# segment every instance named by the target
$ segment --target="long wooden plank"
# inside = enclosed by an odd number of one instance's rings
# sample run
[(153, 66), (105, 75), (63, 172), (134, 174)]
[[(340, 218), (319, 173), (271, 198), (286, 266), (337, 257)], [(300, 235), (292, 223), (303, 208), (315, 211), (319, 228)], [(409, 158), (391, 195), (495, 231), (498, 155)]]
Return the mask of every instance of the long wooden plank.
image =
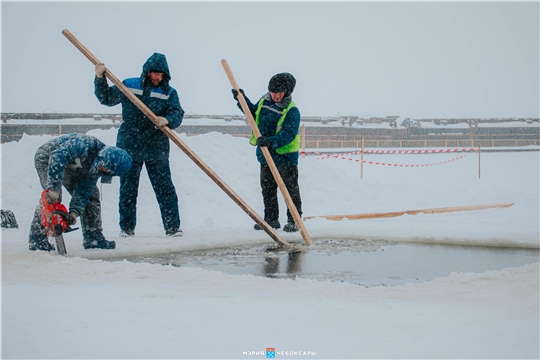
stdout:
[(406, 215), (415, 215), (420, 213), (429, 214), (433, 214), (453, 212), (468, 211), (488, 209), (510, 207), (516, 203), (503, 203), (501, 204), (492, 204), (474, 205), (450, 207), (413, 210), (399, 211), (395, 212), (377, 213), (352, 214), (344, 215), (309, 216), (303, 218), (306, 220), (319, 217), (334, 221), (339, 221), (344, 219), (353, 220), (395, 217)]
[[(237, 194), (201, 159), (166, 125), (160, 129), (206, 174), (243, 210), (275, 241), (279, 244), (286, 246), (292, 246), (285, 240), (271, 227)], [(157, 125), (156, 115), (141, 101), (130, 91), (126, 87), (108, 68), (105, 72), (105, 76), (113, 82), (122, 93), (131, 101), (153, 122)], [(101, 62), (65, 28), (61, 33), (95, 65)]]
[[(310, 237), (299, 213), (298, 212), (273, 160), (269, 151), (266, 147), (261, 147), (262, 152), (278, 186), (284, 198), (286, 204), (294, 219), (305, 242), (308, 246), (312, 244), (312, 242)], [(261, 134), (257, 126), (245, 99), (243, 95), (239, 90), (239, 87), (226, 60), (222, 58), (221, 62), (224, 69), (233, 88), (238, 91), (238, 100), (241, 106), (251, 128), (254, 134), (257, 138), (261, 136)]]

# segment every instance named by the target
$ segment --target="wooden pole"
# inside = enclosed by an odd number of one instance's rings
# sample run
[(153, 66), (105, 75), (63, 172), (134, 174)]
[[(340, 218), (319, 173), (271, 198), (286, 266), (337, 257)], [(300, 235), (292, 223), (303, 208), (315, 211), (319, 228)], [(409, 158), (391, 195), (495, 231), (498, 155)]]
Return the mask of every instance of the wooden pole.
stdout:
[[(266, 147), (261, 147), (262, 152), (278, 186), (281, 191), (287, 206), (293, 217), (305, 242), (308, 246), (312, 244), (312, 242), (303, 222), (282, 179), (269, 151)], [(238, 91), (238, 100), (256, 138), (260, 137), (261, 135), (245, 99), (241, 92), (239, 91), (239, 87), (226, 60), (222, 58), (221, 63), (226, 73), (233, 88)]]
[[(286, 246), (291, 246), (288, 242), (281, 238), (273, 228), (271, 227), (244, 201), (206, 164), (167, 126), (159, 128), (198, 166), (236, 203), (275, 241), (280, 244)], [(105, 74), (129, 100), (153, 122), (157, 125), (157, 116), (140, 100), (130, 91), (124, 85), (108, 68), (105, 72)], [(65, 28), (61, 33), (90, 60), (94, 65), (101, 62)]]
[(364, 160), (364, 138), (362, 135), (361, 150), (361, 179), (363, 179)]
[(334, 221), (339, 221), (344, 219), (353, 220), (380, 218), (397, 217), (405, 214), (410, 215), (415, 215), (420, 213), (429, 214), (445, 213), (452, 212), (467, 211), (509, 207), (515, 204), (513, 203), (505, 203), (501, 204), (494, 204), (476, 205), (462, 206), (439, 208), (435, 208), (415, 210), (399, 211), (395, 212), (379, 213), (352, 214), (346, 215), (309, 216), (303, 219), (305, 220), (311, 219), (319, 217)]
[(481, 154), (481, 149), (479, 145), (478, 150), (478, 179), (480, 179), (481, 175), (481, 164), (480, 160)]

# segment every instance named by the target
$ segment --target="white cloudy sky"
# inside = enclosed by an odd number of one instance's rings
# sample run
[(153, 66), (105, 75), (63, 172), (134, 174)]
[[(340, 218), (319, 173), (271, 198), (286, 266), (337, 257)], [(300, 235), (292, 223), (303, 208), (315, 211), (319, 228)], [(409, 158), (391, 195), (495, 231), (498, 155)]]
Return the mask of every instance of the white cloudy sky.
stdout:
[(121, 112), (119, 107), (109, 109), (100, 105), (93, 95), (93, 66), (60, 32), (67, 28), (120, 79), (139, 76), (144, 62), (154, 52), (165, 53), (173, 76), (171, 84), (179, 91), (181, 103), (187, 113), (206, 114), (239, 114), (230, 93), (230, 85), (220, 63), (221, 58), (227, 59), (240, 86), (255, 100), (265, 92), (269, 78), (277, 72), (290, 72), (298, 79), (294, 98), (304, 116), (360, 115), (418, 117), (539, 117), (539, 2), (341, 2), (271, 2), (163, 2), (159, 3), (139, 2), (2, 2), (2, 112)]

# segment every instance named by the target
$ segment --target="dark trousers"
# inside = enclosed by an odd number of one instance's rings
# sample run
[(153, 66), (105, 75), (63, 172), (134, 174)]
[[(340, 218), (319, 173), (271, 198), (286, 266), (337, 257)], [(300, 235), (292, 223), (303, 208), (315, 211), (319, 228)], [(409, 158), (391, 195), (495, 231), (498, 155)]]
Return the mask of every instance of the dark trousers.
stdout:
[[(279, 208), (277, 194), (278, 186), (273, 176), (269, 166), (261, 165), (260, 180), (264, 205), (264, 219), (267, 221), (278, 220), (279, 216)], [(286, 167), (279, 167), (278, 170), (296, 208), (299, 214), (302, 215), (300, 191), (298, 181), (298, 166), (288, 166)], [(289, 209), (287, 209), (287, 221), (294, 223), (294, 219)]]
[[(100, 197), (99, 188), (95, 186), (83, 214), (81, 214), (80, 218), (83, 237), (83, 242), (90, 242), (95, 240), (99, 241), (104, 239), (102, 226)], [(39, 243), (47, 240), (46, 232), (41, 222), (41, 197), (39, 203), (35, 210), (34, 217), (32, 221), (29, 233), (29, 243)], [(45, 189), (48, 181), (48, 168), (36, 161), (36, 170), (38, 174), (42, 188)], [(73, 177), (67, 172), (64, 172), (63, 185), (72, 196), (77, 184), (77, 179)], [(60, 196), (59, 201), (62, 202), (62, 194), (60, 188)]]
[(121, 177), (120, 182), (119, 210), (120, 218), (120, 228), (123, 230), (134, 230), (136, 226), (136, 208), (140, 175), (144, 163), (159, 206), (163, 225), (165, 230), (180, 228), (180, 218), (178, 204), (178, 199), (171, 175), (169, 161), (168, 159), (151, 161), (133, 161), (132, 167), (128, 173)]

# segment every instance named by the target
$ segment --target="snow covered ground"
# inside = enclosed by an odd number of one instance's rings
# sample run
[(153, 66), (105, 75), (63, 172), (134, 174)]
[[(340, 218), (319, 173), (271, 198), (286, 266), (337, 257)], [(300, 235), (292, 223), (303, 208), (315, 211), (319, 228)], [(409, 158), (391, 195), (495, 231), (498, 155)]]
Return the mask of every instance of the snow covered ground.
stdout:
[[(171, 145), (171, 168), (179, 197), (184, 237), (171, 239), (164, 235), (156, 201), (145, 171), (141, 177), (136, 238), (119, 238), (117, 203), (119, 180), (102, 186), (104, 231), (107, 239), (117, 241), (117, 250), (83, 250), (80, 230), (65, 235), (68, 257), (27, 250), (28, 229), (41, 189), (32, 163), (35, 149), (52, 136), (25, 136), (18, 142), (2, 144), (2, 208), (15, 212), (20, 229), (2, 229), (2, 358), (33, 358), (117, 358), (150, 359), (161, 358), (266, 358), (265, 349), (274, 347), (278, 358), (539, 358), (539, 263), (483, 273), (456, 273), (427, 282), (389, 287), (364, 287), (352, 284), (302, 279), (274, 279), (245, 275), (232, 275), (196, 268), (104, 261), (99, 259), (255, 244), (274, 244), (265, 232), (252, 230), (253, 221), (179, 149)], [(456, 159), (439, 165), (408, 168), (365, 164), (362, 180), (358, 162), (309, 156), (300, 160), (300, 184), (305, 216), (383, 212), (479, 204), (516, 203), (509, 208), (379, 219), (331, 221), (320, 218), (305, 221), (311, 239), (382, 239), (400, 242), (497, 246), (539, 249), (539, 151), (481, 153), (481, 176), (478, 180), (478, 153), (414, 155), (365, 154), (365, 160), (397, 164), (434, 164)], [(254, 148), (244, 139), (216, 133), (181, 137), (239, 196), (261, 215), (262, 206)], [(115, 144), (117, 129), (89, 131), (109, 145)], [(303, 247), (302, 236), (277, 231), (288, 241)], [(285, 205), (281, 199), (281, 223), (286, 222)]]

